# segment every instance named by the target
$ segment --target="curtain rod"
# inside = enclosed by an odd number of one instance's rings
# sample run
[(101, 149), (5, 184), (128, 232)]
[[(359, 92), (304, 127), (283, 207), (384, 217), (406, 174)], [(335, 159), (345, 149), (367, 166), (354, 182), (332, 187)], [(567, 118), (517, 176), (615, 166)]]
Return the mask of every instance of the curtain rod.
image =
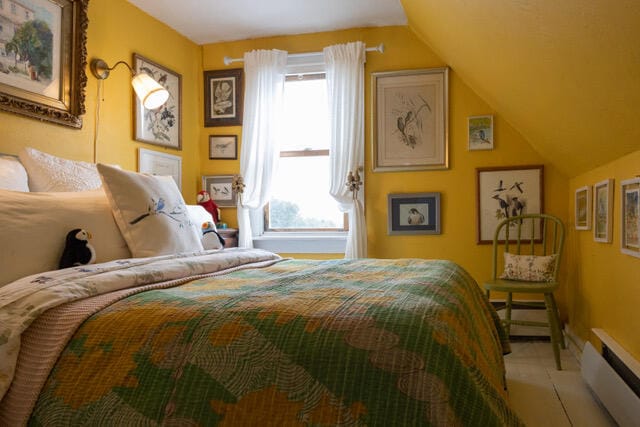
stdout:
[[(368, 52), (377, 52), (384, 53), (385, 48), (383, 43), (381, 43), (375, 47), (371, 47), (364, 49)], [(245, 60), (242, 58), (232, 58), (226, 55), (223, 59), (224, 64), (229, 65), (234, 62), (242, 62)], [(324, 52), (310, 52), (308, 53), (289, 54), (288, 57), (295, 57), (311, 55), (320, 55)]]

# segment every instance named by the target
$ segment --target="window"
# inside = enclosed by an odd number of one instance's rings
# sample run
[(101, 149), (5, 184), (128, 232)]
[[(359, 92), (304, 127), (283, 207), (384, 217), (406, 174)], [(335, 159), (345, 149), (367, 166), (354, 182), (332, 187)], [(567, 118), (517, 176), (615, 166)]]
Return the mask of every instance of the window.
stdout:
[(329, 193), (330, 174), (329, 167), (329, 153), (330, 135), (327, 106), (326, 83), (324, 74), (312, 74), (303, 76), (288, 76), (285, 83), (284, 98), (285, 127), (280, 144), (281, 149), (278, 169), (274, 178), (271, 199), (265, 209), (265, 232), (310, 232), (345, 231), (347, 227), (347, 215), (340, 211), (337, 203)]
[(15, 4), (13, 3), (11, 3), (11, 11), (13, 15), (17, 14), (17, 9)]

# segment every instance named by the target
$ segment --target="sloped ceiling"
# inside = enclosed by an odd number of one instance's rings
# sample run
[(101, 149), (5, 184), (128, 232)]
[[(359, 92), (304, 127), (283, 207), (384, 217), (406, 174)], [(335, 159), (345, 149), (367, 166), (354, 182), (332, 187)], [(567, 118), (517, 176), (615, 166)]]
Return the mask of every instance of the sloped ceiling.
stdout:
[[(456, 73), (524, 136), (534, 148), (570, 177), (575, 176), (629, 153), (640, 149), (640, 0), (401, 0), (413, 31), (449, 64)], [(507, 145), (510, 141), (496, 141)]]

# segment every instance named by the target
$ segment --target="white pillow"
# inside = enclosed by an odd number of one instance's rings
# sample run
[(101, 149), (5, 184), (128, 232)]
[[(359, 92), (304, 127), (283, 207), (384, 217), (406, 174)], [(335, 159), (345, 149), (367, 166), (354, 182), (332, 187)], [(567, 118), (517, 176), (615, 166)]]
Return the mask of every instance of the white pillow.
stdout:
[[(202, 245), (205, 250), (213, 250), (222, 249), (223, 246), (219, 239), (216, 226), (210, 213), (200, 205), (186, 205), (192, 220), (198, 225)], [(207, 233), (204, 235), (204, 229), (205, 223), (207, 226)], [(210, 233), (211, 230), (216, 231), (216, 233)]]
[(20, 162), (17, 157), (7, 156), (0, 156), (0, 189), (4, 189), (9, 190), (25, 192), (29, 192), (27, 172), (24, 167)]
[(96, 252), (96, 263), (132, 257), (114, 219), (107, 198), (102, 190), (85, 192), (45, 193), (29, 193), (0, 190), (0, 253), (0, 287), (22, 277), (46, 271), (56, 270), (65, 245), (66, 233), (75, 228), (82, 228), (90, 232), (93, 236), (90, 241)]
[(101, 181), (95, 164), (80, 161), (76, 161), (60, 158), (28, 147), (22, 149), (18, 155), (28, 174), (30, 190), (38, 192), (47, 192), (52, 191), (59, 192), (92, 190), (101, 187)]
[(99, 163), (98, 169), (117, 224), (134, 257), (147, 257), (184, 252), (203, 251), (199, 230), (200, 224), (196, 224), (191, 218), (183, 198), (173, 178), (169, 176), (155, 176), (126, 171)]

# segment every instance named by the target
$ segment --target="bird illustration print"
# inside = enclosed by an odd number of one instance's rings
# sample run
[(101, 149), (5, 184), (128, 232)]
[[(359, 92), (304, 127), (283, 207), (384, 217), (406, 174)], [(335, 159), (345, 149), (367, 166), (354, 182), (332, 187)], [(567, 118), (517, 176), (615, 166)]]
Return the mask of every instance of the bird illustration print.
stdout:
[(421, 142), (419, 136), (422, 134), (424, 122), (422, 113), (425, 108), (429, 114), (432, 110), (426, 100), (422, 96), (418, 95), (413, 97), (401, 96), (399, 100), (400, 106), (395, 108), (394, 112), (396, 116), (396, 129), (400, 134), (400, 138), (404, 145), (413, 149)]
[(526, 199), (524, 187), (524, 182), (520, 181), (515, 181), (511, 184), (506, 183), (502, 180), (499, 180), (498, 184), (494, 190), (492, 198), (496, 200), (498, 204), (495, 214), (497, 219), (502, 219), (520, 215), (524, 213), (526, 206)]
[(420, 213), (416, 208), (411, 208), (409, 211), (408, 224), (413, 225), (419, 225), (424, 223), (425, 222), (425, 218), (424, 214)]

